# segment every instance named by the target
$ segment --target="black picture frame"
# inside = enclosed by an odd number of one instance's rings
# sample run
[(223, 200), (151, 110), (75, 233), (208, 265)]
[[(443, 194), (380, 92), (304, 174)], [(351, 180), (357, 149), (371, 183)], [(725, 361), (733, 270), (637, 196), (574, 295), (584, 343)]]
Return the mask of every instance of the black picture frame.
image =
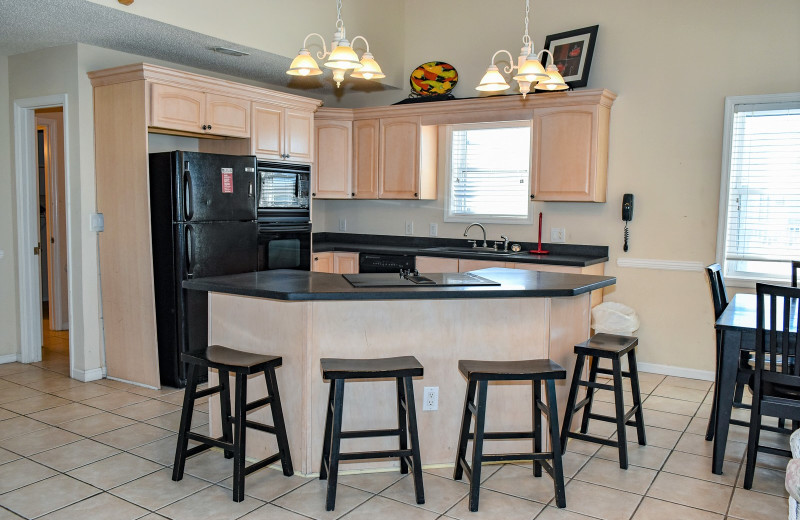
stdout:
[(599, 24), (588, 27), (546, 36), (544, 48), (552, 52), (552, 58), (545, 53), (543, 57), (543, 66), (553, 63), (557, 66), (565, 81), (572, 88), (584, 87), (587, 85)]

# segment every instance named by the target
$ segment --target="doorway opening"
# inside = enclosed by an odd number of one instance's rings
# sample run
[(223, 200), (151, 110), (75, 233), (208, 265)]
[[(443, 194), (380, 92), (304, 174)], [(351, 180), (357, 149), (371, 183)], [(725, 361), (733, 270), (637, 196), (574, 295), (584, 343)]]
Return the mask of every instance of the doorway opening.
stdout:
[(44, 368), (70, 376), (69, 321), (69, 303), (67, 287), (66, 207), (65, 192), (63, 106), (35, 110), (36, 136), (36, 158), (38, 178), (39, 230), (38, 238), (42, 311), (42, 359), (36, 364)]

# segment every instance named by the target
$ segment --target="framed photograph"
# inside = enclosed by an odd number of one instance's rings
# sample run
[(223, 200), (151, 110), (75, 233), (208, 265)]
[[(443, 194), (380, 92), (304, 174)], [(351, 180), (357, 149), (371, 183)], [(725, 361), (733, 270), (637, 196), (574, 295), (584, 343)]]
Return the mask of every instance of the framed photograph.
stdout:
[[(551, 52), (553, 56), (552, 61), (558, 68), (566, 83), (573, 88), (587, 86), (588, 78), (599, 25), (593, 26), (552, 35), (546, 36), (545, 48)], [(546, 66), (551, 62), (544, 59), (550, 57), (545, 53), (543, 57), (543, 65)]]

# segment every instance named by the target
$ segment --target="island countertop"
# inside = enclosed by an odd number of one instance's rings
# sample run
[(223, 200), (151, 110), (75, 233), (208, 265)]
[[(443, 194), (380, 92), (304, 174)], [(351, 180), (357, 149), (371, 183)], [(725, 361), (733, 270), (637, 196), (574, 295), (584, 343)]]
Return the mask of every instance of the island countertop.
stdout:
[(186, 289), (288, 301), (299, 301), (340, 300), (347, 301), (370, 300), (402, 300), (429, 299), (565, 297), (575, 296), (615, 284), (617, 278), (604, 276), (543, 272), (504, 268), (489, 268), (471, 272), (500, 284), (496, 286), (436, 287), (427, 286), (360, 288), (353, 287), (342, 275), (336, 274), (290, 270), (277, 270), (184, 280), (183, 285)]

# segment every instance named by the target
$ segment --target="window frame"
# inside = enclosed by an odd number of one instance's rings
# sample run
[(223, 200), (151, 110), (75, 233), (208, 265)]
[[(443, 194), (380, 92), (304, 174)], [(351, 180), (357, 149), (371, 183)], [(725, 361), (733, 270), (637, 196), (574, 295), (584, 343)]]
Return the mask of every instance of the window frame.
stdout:
[(534, 214), (529, 192), (527, 199), (527, 217), (503, 217), (480, 214), (463, 216), (450, 214), (452, 194), (452, 159), (453, 131), (469, 129), (492, 129), (526, 127), (530, 129), (528, 168), (528, 192), (532, 191), (533, 143), (533, 135), (532, 120), (520, 120), (492, 121), (483, 122), (451, 124), (445, 125), (444, 150), (446, 177), (443, 217), (444, 222), (450, 222), (467, 223), (479, 221), (483, 223), (498, 224), (505, 224), (528, 225), (533, 223)]
[(739, 271), (729, 272), (728, 263), (726, 259), (727, 241), (728, 203), (730, 195), (730, 179), (731, 157), (733, 142), (733, 127), (735, 110), (738, 105), (765, 105), (765, 109), (770, 105), (800, 102), (800, 92), (792, 93), (740, 96), (729, 96), (725, 97), (721, 175), (719, 199), (719, 209), (716, 256), (716, 260), (723, 268), (726, 284), (734, 287), (755, 288), (755, 284), (760, 282), (775, 283), (788, 283), (790, 279), (789, 268), (785, 277), (755, 276), (749, 276), (744, 272)]

